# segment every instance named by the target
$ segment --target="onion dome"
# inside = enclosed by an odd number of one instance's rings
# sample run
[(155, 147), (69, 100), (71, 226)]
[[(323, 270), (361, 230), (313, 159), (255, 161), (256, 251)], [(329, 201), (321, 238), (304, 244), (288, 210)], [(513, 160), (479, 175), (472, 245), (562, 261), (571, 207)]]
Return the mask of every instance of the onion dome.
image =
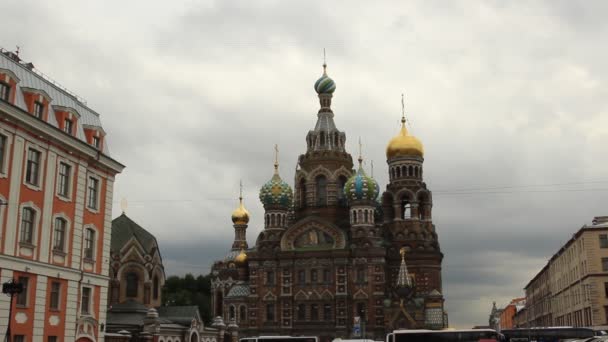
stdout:
[(293, 190), (286, 182), (281, 179), (278, 172), (278, 147), (275, 145), (275, 160), (274, 167), (275, 169), (273, 177), (265, 184), (264, 184), (260, 190), (259, 197), (264, 206), (264, 207), (275, 206), (290, 207), (293, 199)]
[(247, 255), (244, 250), (241, 250), (239, 254), (235, 257), (234, 261), (237, 263), (243, 264), (244, 263), (247, 261)]
[(359, 168), (356, 174), (349, 178), (346, 183), (344, 187), (344, 192), (346, 197), (350, 200), (370, 200), (375, 201), (379, 194), (379, 186), (376, 180), (366, 174), (362, 166), (362, 158), (360, 155), (359, 159)]
[(405, 125), (405, 121), (406, 123), (404, 112), (401, 121), (402, 125), (400, 133), (398, 135), (391, 139), (386, 148), (386, 152), (387, 160), (397, 156), (414, 156), (423, 157), (424, 153), (424, 149), (421, 141), (412, 135), (410, 135)]
[(324, 64), (323, 67), (324, 68), (323, 75), (315, 82), (314, 87), (315, 91), (319, 94), (333, 94), (336, 88), (336, 85), (334, 81), (327, 75), (326, 70), (326, 64)]
[(248, 224), (249, 220), (249, 213), (245, 208), (243, 204), (242, 191), (242, 184), (241, 186), (241, 193), (239, 199), (239, 207), (235, 209), (232, 213), (232, 220), (235, 225), (244, 225)]

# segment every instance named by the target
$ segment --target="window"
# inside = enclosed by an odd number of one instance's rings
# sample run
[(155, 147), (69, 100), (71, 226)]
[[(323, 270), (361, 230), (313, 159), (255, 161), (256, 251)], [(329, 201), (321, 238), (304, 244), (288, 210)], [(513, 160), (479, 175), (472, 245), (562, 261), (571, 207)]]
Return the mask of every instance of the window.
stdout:
[(34, 103), (34, 116), (40, 119), (43, 119), (44, 105), (43, 103), (37, 101), (35, 102)]
[(14, 335), (13, 338), (13, 342), (26, 342), (25, 336), (23, 335)]
[(48, 342), (58, 342), (57, 336), (48, 336), (47, 341)]
[(81, 313), (83, 314), (87, 314), (87, 316), (90, 312), (90, 310), (91, 288), (85, 287), (82, 288), (81, 305)]
[(601, 234), (600, 236), (599, 234), (600, 248), (608, 248), (608, 235), (606, 234)]
[(85, 240), (84, 253), (84, 257), (88, 259), (93, 259), (94, 255), (94, 248), (95, 232), (93, 229), (89, 228), (85, 230)]
[(608, 297), (608, 282), (606, 282), (604, 283), (605, 291), (605, 296)]
[(138, 287), (138, 276), (134, 273), (128, 273), (126, 276), (126, 283), (127, 281), (126, 288), (126, 296), (129, 297), (137, 297)]
[(5, 163), (5, 151), (7, 138), (5, 136), (1, 135), (0, 136), (0, 172), (3, 172)]
[(304, 284), (306, 281), (306, 277), (305, 272), (304, 270), (300, 270), (299, 272), (298, 270), (298, 281), (300, 284)]
[(341, 175), (338, 179), (338, 190), (337, 197), (339, 205), (343, 206), (347, 206), (346, 195), (344, 192), (344, 187), (347, 181), (346, 177), (342, 176)]
[(92, 139), (92, 144), (95, 148), (100, 149), (100, 142), (101, 142), (99, 137), (95, 137), (95, 135)]
[(41, 152), (37, 151), (33, 149), (28, 149), (27, 169), (26, 172), (26, 182), (32, 185), (39, 186), (40, 162), (41, 156)]
[(327, 181), (325, 176), (322, 175), (317, 177), (316, 182), (317, 204), (319, 206), (326, 206), (327, 204)]
[(10, 97), (10, 85), (4, 82), (0, 82), (0, 100), (3, 100), (8, 102)]
[(317, 321), (319, 320), (318, 309), (318, 304), (312, 304), (311, 307), (311, 320), (313, 321)]
[(153, 299), (158, 299), (159, 295), (159, 281), (158, 276), (154, 276), (153, 283)]
[(69, 119), (65, 119), (64, 122), (64, 131), (68, 134), (72, 135), (73, 133), (73, 121)]
[(328, 269), (324, 269), (323, 272), (323, 282), (325, 283), (329, 283), (330, 281), (330, 271)]
[(231, 319), (231, 320), (236, 318), (236, 311), (235, 306), (231, 305), (229, 308), (229, 319)]
[(602, 271), (607, 272), (608, 272), (608, 258), (602, 258)]
[(53, 310), (59, 310), (61, 284), (58, 282), (52, 282), (51, 284), (50, 301), (49, 307)]
[(297, 319), (301, 321), (304, 321), (306, 316), (306, 306), (303, 304), (299, 304), (297, 307)]
[(99, 180), (95, 178), (91, 177), (89, 177), (88, 198), (88, 208), (93, 209), (98, 209), (98, 192)]
[(311, 277), (311, 282), (313, 283), (317, 283), (318, 281), (318, 274), (317, 270), (312, 270), (310, 271)]
[(31, 208), (23, 208), (22, 215), (21, 231), (20, 238), (20, 242), (32, 244), (33, 242), (33, 237), (34, 223), (36, 212)]
[(366, 281), (366, 277), (365, 270), (364, 268), (358, 268), (356, 271), (356, 282), (359, 283), (363, 283)]
[(302, 208), (306, 208), (307, 204), (306, 195), (307, 191), (306, 187), (306, 183), (305, 179), (301, 179), (300, 184), (300, 207)]
[(275, 309), (274, 304), (267, 304), (266, 307), (266, 321), (274, 321), (275, 319)]
[(356, 316), (362, 317), (360, 318), (364, 320), (365, 320), (365, 304), (363, 303), (357, 303), (356, 308)]
[(244, 306), (240, 306), (239, 309), (239, 319), (242, 323), (243, 322), (246, 320), (246, 307)]
[(22, 284), (23, 288), (23, 291), (19, 294), (17, 296), (16, 305), (19, 306), (24, 307), (28, 305), (28, 286), (29, 278), (27, 277), (19, 277), (18, 279), (18, 283)]
[(323, 320), (327, 322), (327, 321), (331, 321), (332, 319), (331, 309), (331, 305), (329, 304), (324, 304), (323, 313)]
[(67, 224), (66, 220), (62, 218), (57, 218), (55, 219), (54, 236), (54, 242), (53, 249), (59, 251), (64, 251), (65, 240), (65, 236)]
[(275, 276), (273, 271), (267, 271), (266, 276), (266, 281), (267, 285), (274, 285), (275, 283)]
[(65, 197), (69, 197), (70, 181), (71, 166), (65, 163), (61, 162), (60, 161), (59, 168), (58, 191), (58, 195)]

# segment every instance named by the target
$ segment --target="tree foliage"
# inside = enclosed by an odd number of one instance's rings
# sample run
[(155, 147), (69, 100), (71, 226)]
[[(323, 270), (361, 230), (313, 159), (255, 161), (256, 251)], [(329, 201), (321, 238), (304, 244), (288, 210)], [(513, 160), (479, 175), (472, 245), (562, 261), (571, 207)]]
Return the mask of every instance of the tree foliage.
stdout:
[(172, 276), (166, 279), (165, 284), (162, 290), (162, 305), (180, 306), (185, 305), (197, 305), (202, 319), (206, 324), (210, 324), (212, 319), (211, 308), (211, 280), (210, 275), (205, 276), (201, 275), (195, 278), (192, 274), (186, 274), (184, 277)]

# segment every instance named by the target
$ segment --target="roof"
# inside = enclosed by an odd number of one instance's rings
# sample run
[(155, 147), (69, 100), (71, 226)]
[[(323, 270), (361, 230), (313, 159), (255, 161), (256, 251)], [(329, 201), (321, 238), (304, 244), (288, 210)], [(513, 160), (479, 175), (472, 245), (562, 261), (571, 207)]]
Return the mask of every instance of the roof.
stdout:
[[(143, 305), (135, 301), (131, 300), (126, 302), (114, 305), (108, 310), (106, 321), (109, 326), (139, 326), (143, 325), (146, 316), (149, 309)], [(193, 319), (201, 320), (197, 306), (163, 306), (156, 309), (158, 313), (160, 323), (166, 325), (172, 325), (172, 324), (189, 327)]]
[[(69, 92), (47, 77), (33, 68), (30, 68), (16, 60), (6, 55), (6, 53), (16, 56), (15, 55), (0, 48), (0, 69), (9, 69), (19, 80), (16, 85), (15, 98), (15, 106), (27, 112), (28, 110), (24, 97), (23, 90), (26, 88), (38, 90), (48, 94), (51, 100), (48, 110), (48, 123), (54, 127), (59, 128), (55, 114), (54, 106), (66, 107), (75, 110), (80, 116), (76, 129), (76, 136), (79, 140), (86, 141), (84, 133), (83, 125), (92, 126), (103, 130), (98, 113), (89, 108), (84, 102), (75, 95)], [(109, 153), (107, 137), (102, 147), (104, 155)]]
[(114, 253), (118, 253), (125, 245), (129, 241), (134, 237), (148, 253), (152, 252), (154, 248), (158, 249), (158, 244), (156, 238), (151, 234), (128, 217), (123, 213), (112, 221), (111, 251)]
[(190, 326), (192, 319), (200, 320), (200, 315), (197, 306), (162, 306), (157, 309), (160, 318), (176, 323), (187, 326)]
[(242, 297), (249, 296), (250, 294), (250, 289), (249, 285), (243, 284), (236, 284), (231, 288), (226, 296), (226, 298)]

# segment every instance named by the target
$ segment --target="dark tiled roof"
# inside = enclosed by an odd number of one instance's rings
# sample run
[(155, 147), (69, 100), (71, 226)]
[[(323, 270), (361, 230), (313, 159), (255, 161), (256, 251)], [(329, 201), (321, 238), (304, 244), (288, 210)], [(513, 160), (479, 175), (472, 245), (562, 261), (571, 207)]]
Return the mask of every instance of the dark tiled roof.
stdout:
[(112, 312), (119, 313), (117, 312), (138, 313), (147, 313), (148, 309), (145, 305), (142, 304), (137, 301), (130, 299), (122, 303), (113, 304), (108, 311), (108, 312)]
[(189, 326), (193, 318), (194, 319), (200, 320), (200, 315), (197, 306), (162, 306), (157, 309), (160, 318), (168, 320), (172, 322), (184, 325)]
[(250, 295), (250, 290), (249, 285), (243, 284), (235, 284), (229, 291), (226, 297), (226, 298), (245, 297)]
[(133, 237), (135, 237), (145, 250), (147, 253), (151, 253), (153, 249), (158, 248), (158, 245), (155, 237), (128, 217), (124, 213), (113, 220), (112, 223), (111, 251), (114, 253), (118, 253), (123, 246)]

